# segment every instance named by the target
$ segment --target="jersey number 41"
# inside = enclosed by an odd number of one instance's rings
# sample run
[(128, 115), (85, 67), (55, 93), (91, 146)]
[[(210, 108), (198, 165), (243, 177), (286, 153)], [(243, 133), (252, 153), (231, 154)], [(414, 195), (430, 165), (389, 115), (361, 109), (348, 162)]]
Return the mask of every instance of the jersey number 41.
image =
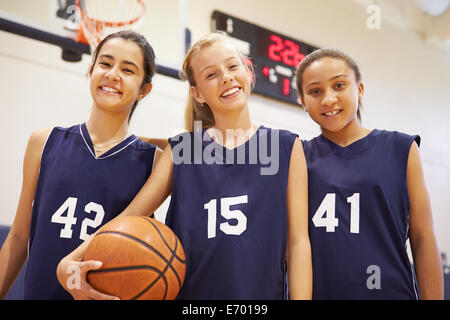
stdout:
[[(335, 232), (335, 229), (338, 225), (339, 220), (335, 217), (336, 195), (335, 193), (327, 193), (316, 212), (312, 218), (312, 221), (315, 227), (325, 227), (327, 232)], [(359, 207), (360, 193), (354, 193), (353, 195), (347, 198), (347, 201), (350, 205), (350, 232), (358, 234), (359, 232), (359, 228), (360, 206)]]

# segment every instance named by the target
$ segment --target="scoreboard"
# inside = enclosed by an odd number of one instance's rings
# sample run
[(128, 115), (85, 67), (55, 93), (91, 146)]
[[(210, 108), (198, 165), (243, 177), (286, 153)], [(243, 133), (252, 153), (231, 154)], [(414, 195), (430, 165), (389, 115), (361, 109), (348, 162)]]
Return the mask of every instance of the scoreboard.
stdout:
[(215, 31), (219, 30), (224, 31), (234, 40), (237, 48), (250, 58), (254, 68), (256, 82), (253, 91), (268, 97), (285, 102), (299, 105), (297, 94), (295, 71), (299, 63), (310, 53), (317, 49), (316, 47), (250, 23), (215, 10), (212, 15), (212, 29)]

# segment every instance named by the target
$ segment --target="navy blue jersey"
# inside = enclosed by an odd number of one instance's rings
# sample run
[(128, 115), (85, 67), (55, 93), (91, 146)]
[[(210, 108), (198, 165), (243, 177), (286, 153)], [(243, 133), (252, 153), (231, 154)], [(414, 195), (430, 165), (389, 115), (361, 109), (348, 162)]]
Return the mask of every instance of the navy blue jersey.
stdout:
[(81, 124), (68, 128), (54, 128), (50, 134), (43, 150), (37, 186), (33, 206), (29, 245), (29, 258), (25, 281), (25, 299), (71, 299), (71, 295), (62, 288), (56, 279), (56, 268), (59, 261), (78, 246), (101, 226), (125, 209), (146, 181), (152, 170), (156, 147), (143, 142), (133, 135), (129, 137), (99, 157), (95, 157), (93, 145), (85, 125)]
[[(233, 150), (225, 148), (211, 140), (207, 132), (203, 129), (197, 137), (195, 133), (185, 133), (170, 139), (174, 162), (172, 196), (165, 223), (178, 235), (185, 250), (187, 262), (186, 279), (177, 299), (285, 299), (285, 268), (287, 233), (287, 185), (291, 152), (296, 135), (287, 131), (260, 127), (248, 141)], [(214, 161), (208, 156), (212, 154)], [(182, 157), (184, 161), (176, 161)]]
[(341, 147), (328, 140), (322, 135), (303, 143), (308, 168), (309, 192), (309, 229), (312, 252), (313, 274), (313, 299), (418, 299), (418, 294), (414, 275), (407, 253), (406, 242), (408, 238), (409, 201), (406, 178), (408, 157), (411, 145), (415, 139), (419, 145), (420, 136), (411, 136), (397, 132), (374, 130), (365, 137), (346, 147)]

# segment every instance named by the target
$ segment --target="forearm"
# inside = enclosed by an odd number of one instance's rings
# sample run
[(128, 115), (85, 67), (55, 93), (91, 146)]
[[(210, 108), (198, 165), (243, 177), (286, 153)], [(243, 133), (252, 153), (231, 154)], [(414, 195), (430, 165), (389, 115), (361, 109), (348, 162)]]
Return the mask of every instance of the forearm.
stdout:
[(290, 299), (295, 300), (299, 299), (303, 300), (312, 299), (312, 275), (311, 252), (310, 241), (307, 238), (298, 240), (294, 243), (288, 246), (287, 258), (288, 270), (288, 278)]
[(412, 250), (414, 259), (414, 263), (419, 289), (420, 298), (424, 300), (433, 299), (443, 299), (444, 294), (443, 283), (443, 274), (442, 265), (439, 252), (437, 247), (435, 238), (433, 234), (422, 236), (422, 237), (411, 242)]
[(4, 299), (20, 273), (27, 258), (27, 242), (20, 238), (16, 237), (10, 232), (0, 252), (0, 299)]

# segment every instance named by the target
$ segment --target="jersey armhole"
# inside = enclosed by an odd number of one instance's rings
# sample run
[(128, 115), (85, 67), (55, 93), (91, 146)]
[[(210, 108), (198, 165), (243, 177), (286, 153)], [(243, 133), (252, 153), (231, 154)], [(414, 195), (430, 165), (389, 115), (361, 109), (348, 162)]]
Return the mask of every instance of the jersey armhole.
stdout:
[(414, 136), (414, 140), (412, 141), (415, 141), (420, 149), (421, 137), (419, 135), (415, 135), (417, 136)]
[(49, 140), (52, 135), (57, 128), (58, 127), (53, 127), (50, 131), (46, 138), (45, 142), (43, 146), (40, 158), (40, 161), (38, 175), (38, 179), (39, 181), (39, 176), (41, 171), (42, 165), (44, 159), (46, 154), (47, 146)]
[(304, 154), (304, 146), (302, 141), (296, 133), (291, 133), (290, 139), (288, 147), (289, 152), (288, 161), (288, 168), (290, 167), (290, 163), (292, 155), (292, 153), (294, 149), (294, 145), (297, 138), (298, 138), (302, 149)]
[(151, 173), (153, 173), (153, 170), (155, 166), (157, 151), (158, 153), (158, 148), (156, 145), (155, 148), (153, 158), (152, 164)]

